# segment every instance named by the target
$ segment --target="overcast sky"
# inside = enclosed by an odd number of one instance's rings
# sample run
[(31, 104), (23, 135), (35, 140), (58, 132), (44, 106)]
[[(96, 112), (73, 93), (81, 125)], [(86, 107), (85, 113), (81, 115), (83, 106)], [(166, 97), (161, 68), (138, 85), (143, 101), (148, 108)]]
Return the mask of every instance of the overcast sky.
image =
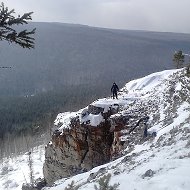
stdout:
[(17, 14), (21, 14), (25, 12), (33, 11), (33, 21), (57, 22), (70, 23), (83, 24), (92, 26), (96, 26), (110, 28), (128, 29), (157, 31), (190, 33), (190, 0), (3, 0), (4, 4), (10, 8), (14, 8)]

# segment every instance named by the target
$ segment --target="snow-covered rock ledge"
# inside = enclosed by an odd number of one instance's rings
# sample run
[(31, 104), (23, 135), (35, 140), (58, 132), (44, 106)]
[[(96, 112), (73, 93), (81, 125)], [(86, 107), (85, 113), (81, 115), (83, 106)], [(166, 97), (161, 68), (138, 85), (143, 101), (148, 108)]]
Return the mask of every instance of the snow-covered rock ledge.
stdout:
[[(147, 188), (147, 176), (150, 172), (153, 179), (159, 172), (159, 165), (157, 168), (146, 166), (151, 159), (155, 165), (154, 157), (158, 157), (161, 150), (165, 156), (167, 151), (164, 147), (173, 146), (171, 153), (175, 152), (175, 144), (184, 142), (184, 148), (188, 146), (187, 138), (189, 133), (187, 129), (190, 122), (190, 89), (189, 87), (190, 79), (186, 76), (185, 69), (180, 70), (170, 70), (152, 74), (143, 78), (129, 82), (120, 92), (118, 100), (113, 100), (110, 98), (105, 98), (94, 102), (86, 108), (73, 113), (67, 113), (59, 114), (55, 122), (56, 129), (52, 137), (52, 140), (46, 147), (44, 170), (44, 176), (49, 185), (58, 179), (72, 176), (82, 172), (88, 171), (97, 166), (108, 162), (120, 156), (124, 156), (123, 158), (110, 163), (106, 167), (106, 172), (111, 172), (114, 177), (112, 182), (118, 182), (117, 180), (121, 179), (121, 190), (126, 189), (125, 182), (125, 177), (138, 182), (138, 180)], [(149, 115), (149, 134), (156, 131), (157, 135), (155, 139), (151, 136), (145, 139), (143, 137), (144, 126), (139, 121)], [(81, 175), (84, 180), (73, 177), (81, 184), (85, 181), (85, 188), (81, 185), (81, 189), (93, 189), (92, 184), (88, 185), (89, 177), (93, 172), (92, 171)], [(188, 148), (186, 152), (180, 156), (186, 159), (189, 159)], [(129, 189), (139, 189), (140, 185), (135, 186), (131, 185)], [(171, 155), (167, 154), (169, 159), (174, 159)], [(59, 190), (59, 186), (51, 188)], [(138, 126), (131, 132), (138, 122)], [(65, 187), (66, 182), (64, 185), (60, 185), (61, 188)], [(167, 161), (164, 157), (163, 164)], [(96, 182), (96, 177), (91, 181)], [(152, 182), (156, 184), (156, 180)]]
[(98, 101), (93, 103), (87, 107), (77, 112), (59, 114), (55, 121), (55, 126), (59, 126), (55, 130), (52, 136), (52, 140), (46, 147), (45, 155), (44, 174), (46, 181), (50, 184), (56, 180), (61, 178), (66, 177), (72, 176), (82, 172), (87, 171), (99, 165), (109, 162), (111, 157), (110, 153), (110, 149), (112, 145), (113, 139), (113, 132), (110, 132), (110, 124), (109, 117), (114, 114), (118, 112), (119, 105), (112, 101), (108, 104), (105, 99), (105, 102)]

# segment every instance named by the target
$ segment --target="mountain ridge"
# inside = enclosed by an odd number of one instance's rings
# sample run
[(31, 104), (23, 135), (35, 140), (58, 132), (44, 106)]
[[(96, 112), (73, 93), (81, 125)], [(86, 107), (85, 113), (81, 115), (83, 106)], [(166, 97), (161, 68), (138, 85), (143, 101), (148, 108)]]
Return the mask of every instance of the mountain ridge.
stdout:
[[(24, 50), (14, 46), (2, 42), (1, 55), (3, 61), (2, 65), (13, 67), (9, 70), (2, 70), (0, 90), (2, 92), (14, 95), (29, 95), (55, 89), (66, 86), (86, 84), (92, 85), (96, 81), (102, 88), (106, 88), (113, 81), (118, 81), (122, 87), (126, 81), (162, 70), (174, 68), (171, 63), (173, 54), (175, 50), (181, 49), (188, 53), (189, 47), (190, 35), (184, 34), (164, 33), (154, 32), (104, 29), (95, 27), (50, 23), (30, 23), (27, 27), (38, 28), (35, 37), (35, 49), (30, 51)], [(102, 84), (101, 80), (104, 80), (105, 85)]]

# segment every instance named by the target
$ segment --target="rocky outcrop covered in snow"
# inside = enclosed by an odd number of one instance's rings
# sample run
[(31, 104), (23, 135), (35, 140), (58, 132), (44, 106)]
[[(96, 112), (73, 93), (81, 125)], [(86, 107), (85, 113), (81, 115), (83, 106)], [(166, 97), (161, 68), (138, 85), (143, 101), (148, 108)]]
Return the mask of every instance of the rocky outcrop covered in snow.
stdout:
[[(58, 120), (58, 125), (65, 124), (55, 131), (52, 136), (52, 141), (46, 146), (45, 157), (45, 162), (43, 170), (46, 181), (50, 184), (56, 180), (60, 178), (76, 175), (77, 174), (91, 169), (96, 166), (106, 163), (110, 161), (110, 148), (112, 144), (113, 140), (113, 134), (110, 130), (110, 125), (109, 116), (117, 112), (118, 106), (116, 105), (110, 106), (106, 109), (100, 106), (94, 105), (93, 104), (88, 106), (88, 108), (76, 113), (68, 113), (61, 118), (62, 122)], [(68, 123), (63, 123), (66, 119)]]
[[(155, 135), (163, 132), (165, 128), (169, 131), (175, 126), (180, 125), (187, 125), (190, 121), (190, 101), (189, 99), (190, 89), (188, 85), (190, 80), (186, 75), (186, 70), (178, 70), (164, 71), (159, 73), (155, 73), (146, 77), (129, 82), (120, 92), (118, 100), (113, 100), (109, 98), (102, 99), (94, 102), (86, 108), (74, 113), (66, 113), (58, 115), (55, 124), (57, 128), (52, 136), (52, 141), (46, 147), (44, 170), (44, 177), (49, 184), (60, 178), (67, 177), (89, 170), (96, 166), (106, 163), (123, 155), (128, 154), (134, 150), (136, 145), (143, 144), (146, 140), (153, 141)], [(148, 137), (143, 136), (145, 127), (148, 127)], [(144, 177), (148, 176), (151, 170), (149, 170), (149, 173), (145, 171), (143, 175)], [(183, 118), (179, 117), (183, 113)]]
[[(124, 143), (129, 145), (129, 141), (132, 134), (128, 135), (128, 139), (121, 140), (120, 136), (124, 133), (130, 133), (131, 129), (138, 124), (139, 127), (142, 122), (138, 122), (139, 118), (134, 115), (124, 115), (118, 114), (122, 107), (126, 102), (125, 100), (121, 101), (117, 99), (116, 103), (114, 100), (102, 99), (104, 100), (99, 100), (91, 104), (86, 108), (74, 113), (67, 113), (59, 115), (55, 123), (59, 128), (55, 129), (54, 133), (53, 133), (51, 142), (46, 146), (45, 155), (45, 161), (43, 169), (45, 179), (48, 184), (52, 184), (56, 180), (61, 178), (75, 175), (82, 172), (87, 171), (97, 166), (101, 165), (119, 157), (121, 155)], [(143, 129), (145, 129), (141, 126), (134, 130), (139, 136), (139, 139), (142, 139)]]

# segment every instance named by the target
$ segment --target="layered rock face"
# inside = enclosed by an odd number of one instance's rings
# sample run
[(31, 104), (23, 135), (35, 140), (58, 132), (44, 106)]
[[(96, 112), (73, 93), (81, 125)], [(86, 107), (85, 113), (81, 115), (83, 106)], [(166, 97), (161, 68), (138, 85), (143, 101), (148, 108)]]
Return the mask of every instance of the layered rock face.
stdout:
[[(110, 125), (109, 116), (118, 111), (116, 109), (112, 108), (106, 111), (103, 108), (90, 105), (86, 111), (86, 109), (81, 113), (76, 113), (76, 115), (71, 117), (67, 127), (66, 125), (62, 130), (56, 130), (52, 136), (52, 141), (46, 146), (44, 167), (43, 170), (45, 179), (49, 185), (56, 180), (61, 178), (75, 175), (84, 171), (87, 171), (91, 169), (96, 166), (106, 163), (110, 161), (110, 150), (113, 140), (113, 132), (110, 132)], [(96, 122), (97, 126), (91, 126), (95, 124)], [(89, 120), (86, 118), (90, 118)]]
[[(45, 161), (43, 169), (45, 179), (48, 184), (52, 184), (55, 180), (75, 175), (82, 172), (88, 171), (93, 168), (97, 166), (101, 165), (119, 157), (122, 153), (122, 149), (130, 144), (132, 137), (133, 139), (134, 134), (126, 136), (134, 126), (138, 124), (138, 128), (133, 129), (136, 134), (136, 140), (138, 135), (141, 140), (143, 132), (143, 126), (139, 127), (141, 123), (137, 124), (140, 118), (135, 115), (125, 114), (118, 113), (122, 106), (112, 102), (105, 105), (89, 105), (88, 109), (84, 109), (80, 112), (76, 113), (68, 118), (64, 118), (63, 121), (68, 120), (64, 127), (60, 127), (59, 129), (55, 130), (52, 136), (52, 141), (46, 146), (45, 157)], [(125, 139), (121, 138), (124, 134)]]

